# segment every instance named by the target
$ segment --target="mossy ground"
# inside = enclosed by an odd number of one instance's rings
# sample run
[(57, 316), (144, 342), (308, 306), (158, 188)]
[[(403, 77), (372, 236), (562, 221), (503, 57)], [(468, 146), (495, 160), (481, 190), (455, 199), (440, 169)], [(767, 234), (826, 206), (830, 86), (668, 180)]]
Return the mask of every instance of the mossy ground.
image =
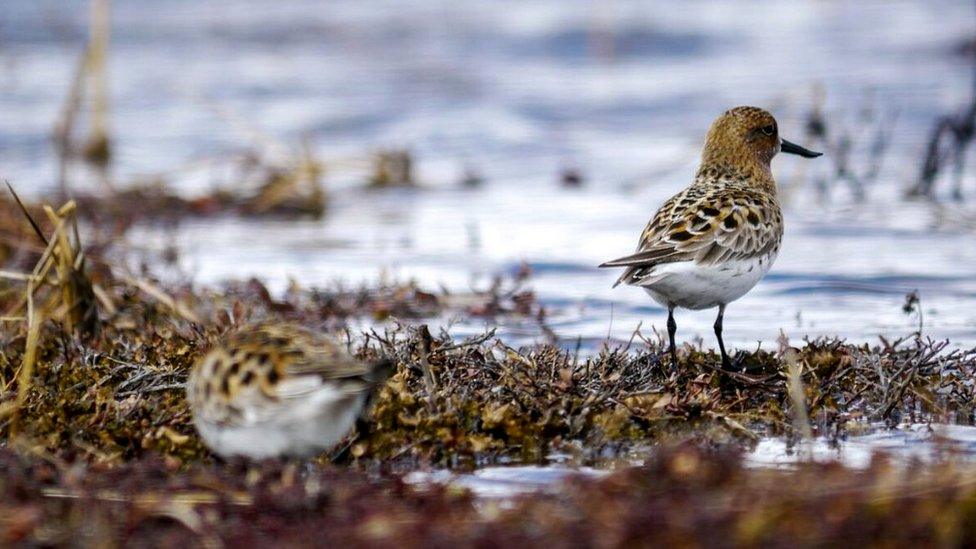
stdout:
[[(232, 282), (215, 289), (160, 284), (148, 271), (132, 277), (110, 266), (111, 241), (88, 246), (83, 280), (98, 314), (95, 327), (72, 322), (71, 307), (55, 308), (36, 325), (36, 347), (23, 314), (25, 285), (20, 279), (0, 278), (0, 306), (7, 317), (0, 330), (0, 428), (3, 506), (0, 533), (7, 542), (66, 543), (80, 538), (117, 544), (133, 539), (162, 543), (188, 537), (202, 541), (357, 542), (509, 543), (549, 539), (568, 545), (627, 545), (631, 542), (712, 543), (817, 542), (857, 533), (878, 541), (928, 535), (949, 544), (973, 539), (976, 488), (958, 480), (974, 472), (968, 469), (920, 468), (915, 476), (880, 462), (863, 473), (838, 467), (805, 466), (791, 473), (744, 469), (735, 452), (764, 434), (794, 437), (805, 431), (839, 438), (869, 422), (929, 421), (973, 423), (976, 354), (917, 336), (870, 346), (825, 339), (744, 356), (739, 373), (721, 372), (716, 354), (685, 347), (674, 369), (660, 341), (640, 339), (582, 356), (553, 344), (514, 349), (490, 334), (462, 341), (427, 327), (425, 319), (445, 314), (545, 316), (519, 280), (464, 299), (407, 283), (356, 289), (294, 289), (275, 297), (257, 280)], [(344, 336), (360, 356), (394, 358), (398, 371), (379, 395), (368, 430), (351, 437), (342, 451), (305, 465), (269, 463), (250, 466), (215, 463), (194, 433), (182, 386), (193, 360), (223, 332), (250, 320), (287, 320), (339, 334), (352, 315), (384, 320), (384, 329)], [(604, 480), (572, 482), (559, 497), (537, 495), (517, 500), (511, 508), (486, 508), (466, 495), (439, 488), (421, 490), (403, 484), (397, 474), (420, 467), (470, 468), (494, 462), (544, 463), (555, 452), (578, 464), (612, 464), (619, 458), (650, 458), (649, 466), (620, 472)], [(0, 259), (6, 272), (27, 272), (38, 261), (43, 247), (14, 205), (0, 200)], [(114, 229), (95, 227), (93, 233), (112, 236)]]

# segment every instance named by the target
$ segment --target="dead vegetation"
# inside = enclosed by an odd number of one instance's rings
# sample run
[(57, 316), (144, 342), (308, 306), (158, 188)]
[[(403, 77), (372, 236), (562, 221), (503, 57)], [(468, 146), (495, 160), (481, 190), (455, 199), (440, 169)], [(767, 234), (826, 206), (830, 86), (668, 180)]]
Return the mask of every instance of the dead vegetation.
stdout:
[(140, 459), (115, 467), (66, 463), (42, 454), (28, 457), (0, 449), (0, 542), (6, 545), (167, 546), (295, 546), (306, 545), (380, 547), (528, 546), (543, 543), (551, 547), (716, 546), (773, 546), (808, 547), (865, 543), (880, 546), (920, 544), (948, 547), (971, 546), (976, 540), (976, 489), (971, 466), (943, 462), (897, 466), (878, 458), (866, 470), (852, 470), (836, 465), (805, 464), (788, 471), (744, 467), (735, 450), (711, 448), (701, 443), (687, 443), (659, 450), (643, 466), (627, 468), (601, 479), (573, 479), (554, 493), (524, 494), (505, 504), (475, 499), (465, 491), (434, 485), (409, 485), (396, 475), (381, 471), (366, 473), (328, 466), (311, 469), (273, 462), (219, 466), (195, 464), (180, 472), (176, 463), (162, 459)]
[(828, 112), (826, 89), (818, 84), (813, 87), (811, 107), (804, 117), (804, 129), (803, 142), (809, 147), (825, 153), (825, 164), (817, 168), (802, 164), (797, 166), (797, 172), (787, 180), (781, 190), (785, 201), (794, 199), (797, 192), (804, 183), (811, 183), (819, 201), (827, 204), (843, 187), (855, 203), (865, 203), (879, 180), (896, 128), (899, 112), (892, 110), (885, 111), (879, 106), (876, 92), (870, 89), (865, 92), (862, 103), (855, 113)]
[(233, 166), (234, 184), (216, 188), (205, 194), (189, 198), (175, 191), (164, 176), (135, 181), (108, 192), (75, 192), (75, 198), (86, 220), (103, 227), (112, 226), (123, 229), (138, 223), (174, 223), (185, 219), (229, 215), (248, 217), (271, 217), (287, 219), (319, 219), (326, 213), (328, 198), (321, 181), (324, 165), (308, 152), (286, 162), (277, 162), (256, 154), (247, 154), (237, 158)]
[[(227, 188), (216, 189), (206, 195), (189, 199), (171, 190), (166, 179), (175, 174), (161, 174), (120, 182), (114, 179), (110, 170), (113, 153), (113, 142), (109, 126), (110, 101), (107, 62), (111, 24), (111, 0), (91, 0), (90, 39), (79, 56), (77, 67), (52, 136), (58, 155), (58, 180), (61, 201), (73, 198), (82, 206), (80, 210), (100, 223), (130, 224), (135, 221), (175, 220), (188, 216), (200, 216), (230, 213), (247, 216), (322, 217), (328, 203), (321, 180), (325, 168), (306, 141), (292, 148), (246, 127), (254, 142), (254, 150), (234, 158), (237, 179)], [(94, 168), (102, 185), (96, 190), (73, 188), (73, 173), (79, 164)], [(237, 117), (221, 112), (238, 126), (249, 126)], [(285, 154), (276, 156), (269, 154), (271, 149)]]
[[(757, 352), (746, 359), (744, 373), (718, 371), (716, 355), (687, 349), (677, 372), (672, 372), (660, 342), (645, 342), (630, 349), (606, 349), (587, 359), (553, 346), (515, 350), (488, 336), (458, 343), (443, 334), (435, 339), (422, 327), (368, 335), (367, 351), (395, 357), (401, 369), (385, 389), (374, 413), (374, 427), (371, 436), (355, 445), (352, 455), (381, 460), (409, 456), (421, 462), (453, 467), (506, 459), (543, 463), (550, 454), (572, 455), (578, 463), (591, 464), (640, 446), (695, 435), (723, 442), (736, 441), (747, 444), (762, 435), (796, 436), (811, 428), (813, 434), (837, 438), (864, 428), (866, 422), (935, 421), (973, 423), (975, 393), (969, 382), (976, 367), (976, 351), (950, 350), (946, 344), (918, 338), (871, 347), (850, 345), (838, 340), (813, 340), (799, 349), (788, 348), (782, 353)], [(794, 422), (796, 391), (800, 391), (812, 426)], [(800, 383), (788, 384), (788, 363), (794, 363)]]
[(906, 197), (934, 199), (938, 182), (942, 173), (951, 167), (951, 198), (955, 201), (963, 201), (963, 184), (967, 155), (976, 132), (976, 77), (974, 77), (974, 88), (973, 95), (968, 105), (964, 106), (954, 113), (940, 116), (932, 127), (918, 178), (906, 193)]
[[(525, 269), (479, 293), (453, 295), (407, 283), (365, 288), (291, 289), (275, 296), (258, 280), (232, 282), (218, 288), (162, 284), (146, 272), (137, 275), (116, 270), (105, 257), (110, 243), (82, 244), (75, 226), (79, 207), (72, 201), (57, 209), (26, 204), (36, 229), (17, 205), (0, 199), (0, 256), (4, 259), (0, 288), (0, 442), (0, 540), (4, 543), (64, 544), (84, 540), (100, 545), (139, 543), (334, 543), (381, 544), (529, 543), (543, 538), (561, 543), (610, 546), (734, 539), (738, 543), (820, 543), (839, 539), (900, 540), (932, 535), (949, 544), (970, 540), (976, 491), (960, 480), (973, 471), (950, 467), (903, 469), (879, 462), (866, 472), (811, 465), (790, 473), (745, 469), (734, 452), (764, 435), (843, 437), (875, 422), (926, 421), (974, 423), (976, 350), (962, 350), (920, 336), (868, 346), (825, 339), (745, 356), (742, 372), (720, 372), (716, 354), (685, 347), (678, 370), (671, 369), (662, 343), (636, 334), (629, 344), (581, 354), (550, 343), (515, 349), (490, 333), (460, 341), (423, 323), (450, 314), (546, 318), (530, 289), (531, 273)], [(217, 465), (194, 434), (182, 387), (192, 362), (216, 337), (242, 322), (281, 319), (341, 334), (351, 317), (370, 318), (378, 326), (366, 334), (346, 334), (351, 348), (362, 356), (394, 358), (398, 371), (378, 398), (369, 427), (328, 460), (302, 468), (282, 463)], [(451, 488), (406, 485), (397, 473), (430, 466), (464, 470), (491, 463), (548, 463), (554, 454), (574, 464), (611, 464), (650, 456), (648, 466), (566, 485), (558, 495), (522, 496), (507, 507), (487, 505)], [(810, 522), (829, 509), (830, 521)]]
[(414, 159), (410, 150), (394, 149), (392, 150), (382, 150), (375, 153), (372, 159), (372, 172), (369, 183), (370, 187), (377, 188), (400, 187), (411, 187), (415, 185), (414, 174)]
[(970, 39), (959, 46), (957, 52), (969, 58), (972, 81), (969, 100), (954, 111), (937, 117), (930, 132), (918, 177), (914, 183), (905, 193), (907, 198), (921, 198), (932, 200), (936, 198), (937, 186), (943, 173), (951, 169), (951, 179), (950, 198), (957, 203), (963, 201), (963, 179), (966, 169), (967, 158), (976, 133), (976, 56), (973, 47), (974, 41)]
[[(524, 270), (511, 281), (500, 281), (483, 293), (460, 295), (426, 291), (410, 283), (367, 288), (304, 289), (296, 287), (276, 297), (257, 280), (230, 283), (221, 288), (165, 287), (148, 276), (114, 271), (96, 251), (83, 249), (74, 228), (75, 205), (70, 202), (58, 210), (47, 208), (36, 233), (25, 220), (3, 230), (20, 232), (19, 242), (44, 240), (48, 245), (25, 252), (35, 263), (30, 271), (5, 270), (0, 304), (5, 312), (0, 359), (0, 437), (66, 459), (118, 463), (156, 452), (187, 463), (208, 457), (190, 426), (182, 386), (194, 358), (218, 335), (240, 323), (281, 319), (340, 333), (349, 317), (370, 318), (381, 325), (363, 336), (347, 335), (355, 353), (395, 358), (399, 370), (378, 399), (370, 431), (352, 442), (346, 458), (360, 463), (412, 467), (425, 464), (457, 468), (502, 461), (543, 463), (556, 452), (583, 464), (599, 463), (642, 447), (692, 435), (716, 441), (746, 444), (764, 434), (793, 436), (799, 432), (838, 437), (869, 422), (930, 421), (973, 423), (976, 350), (961, 350), (919, 336), (872, 346), (847, 344), (839, 340), (815, 340), (795, 349), (785, 346), (778, 352), (759, 351), (744, 358), (742, 372), (720, 372), (716, 355), (691, 348), (682, 349), (680, 368), (672, 371), (660, 342), (636, 335), (629, 345), (582, 355), (552, 344), (513, 349), (490, 333), (460, 342), (444, 332), (431, 333), (421, 320), (450, 314), (546, 317), (525, 284), (530, 274)], [(797, 394), (802, 395), (810, 426), (795, 425)]]

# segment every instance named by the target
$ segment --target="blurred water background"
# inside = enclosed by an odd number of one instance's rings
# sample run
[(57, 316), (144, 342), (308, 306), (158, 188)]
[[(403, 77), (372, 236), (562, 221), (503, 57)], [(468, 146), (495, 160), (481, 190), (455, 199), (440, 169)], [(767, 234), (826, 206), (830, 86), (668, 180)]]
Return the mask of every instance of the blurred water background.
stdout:
[[(626, 341), (637, 326), (664, 328), (664, 312), (636, 288), (609, 288), (618, 273), (595, 269), (599, 262), (631, 252), (641, 229), (660, 202), (692, 181), (702, 137), (712, 119), (730, 106), (752, 104), (767, 107), (779, 118), (783, 137), (823, 150), (806, 125), (821, 93), (832, 148), (848, 136), (850, 167), (864, 181), (862, 189), (835, 178), (837, 150), (814, 162), (782, 156), (773, 163), (787, 206), (784, 250), (766, 280), (728, 310), (726, 340), (736, 346), (775, 348), (777, 338), (834, 335), (861, 342), (911, 333), (919, 321), (901, 310), (907, 292), (919, 290), (926, 334), (962, 345), (976, 344), (976, 210), (971, 206), (976, 188), (968, 171), (963, 202), (949, 201), (945, 184), (937, 187), (936, 200), (907, 201), (902, 197), (917, 175), (933, 120), (970, 100), (973, 62), (956, 51), (976, 30), (976, 11), (969, 1), (804, 1), (771, 3), (758, 0), (672, 2), (602, 1), (386, 1), (122, 0), (114, 2), (108, 66), (113, 157), (111, 176), (118, 184), (160, 175), (189, 196), (236, 184), (219, 158), (305, 140), (326, 163), (327, 213), (321, 220), (208, 219), (128, 233), (132, 246), (154, 249), (177, 243), (181, 270), (202, 284), (257, 275), (278, 291), (293, 279), (308, 287), (415, 278), (427, 288), (486, 288), (495, 275), (515, 272), (524, 261), (534, 271), (530, 284), (549, 312), (548, 324), (563, 343), (597, 347), (607, 336)], [(50, 137), (88, 33), (88, 3), (57, 0), (3, 0), (0, 4), (0, 174), (34, 197), (56, 190), (56, 161)], [(370, 151), (407, 148), (414, 159), (418, 189), (363, 190)], [(713, 311), (680, 313), (679, 338), (712, 345)], [(506, 321), (500, 333), (511, 343), (539, 340), (537, 322)], [(459, 336), (484, 330), (483, 319), (441, 318)], [(580, 188), (566, 188), (560, 177), (570, 170), (582, 176)], [(879, 139), (887, 140), (883, 156), (870, 152)], [(461, 184), (465, 178), (484, 180), (476, 189)], [(881, 159), (876, 178), (863, 177)]]

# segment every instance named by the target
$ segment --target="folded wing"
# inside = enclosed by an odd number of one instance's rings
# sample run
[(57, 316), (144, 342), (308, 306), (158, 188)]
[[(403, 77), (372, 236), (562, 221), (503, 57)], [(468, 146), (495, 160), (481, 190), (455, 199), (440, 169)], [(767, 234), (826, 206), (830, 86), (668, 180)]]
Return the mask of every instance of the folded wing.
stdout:
[(779, 207), (774, 198), (746, 189), (722, 187), (706, 193), (696, 192), (694, 186), (667, 201), (649, 223), (642, 234), (637, 250), (634, 254), (603, 263), (599, 267), (626, 267), (625, 271), (615, 284), (650, 285), (666, 275), (655, 268), (661, 265), (679, 262), (693, 262), (703, 265), (713, 265), (736, 259), (747, 259), (776, 252), (780, 243), (782, 220)]

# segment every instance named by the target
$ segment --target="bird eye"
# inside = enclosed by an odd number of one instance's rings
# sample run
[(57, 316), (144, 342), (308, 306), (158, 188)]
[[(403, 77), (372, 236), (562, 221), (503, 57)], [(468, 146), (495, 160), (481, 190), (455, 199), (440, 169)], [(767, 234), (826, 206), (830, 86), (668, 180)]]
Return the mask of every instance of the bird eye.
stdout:
[(776, 131), (776, 129), (775, 125), (771, 124), (761, 128), (761, 130), (765, 135), (770, 136), (774, 135)]

